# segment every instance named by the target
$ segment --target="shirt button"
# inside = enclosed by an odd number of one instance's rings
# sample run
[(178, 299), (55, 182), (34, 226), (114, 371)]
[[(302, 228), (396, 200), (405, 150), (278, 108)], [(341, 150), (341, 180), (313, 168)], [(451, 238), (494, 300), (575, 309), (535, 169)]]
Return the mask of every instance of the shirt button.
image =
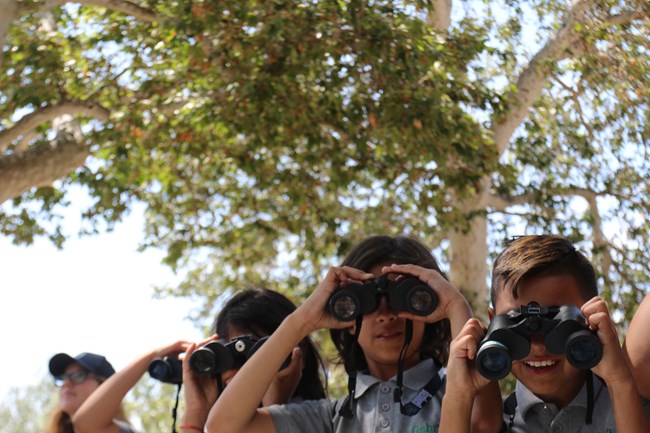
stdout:
[(390, 392), (390, 387), (387, 385), (382, 385), (380, 389), (382, 393), (386, 394)]
[(547, 414), (548, 414), (552, 411), (551, 410), (549, 406), (545, 404), (543, 407), (543, 411)]
[(384, 403), (381, 405), (381, 409), (384, 411), (388, 411), (390, 408), (390, 404), (388, 403)]
[(552, 429), (554, 433), (559, 433), (563, 430), (563, 426), (560, 424), (554, 424), (552, 428)]
[(384, 428), (388, 427), (390, 423), (389, 422), (387, 419), (383, 419), (380, 421), (380, 425), (383, 429)]

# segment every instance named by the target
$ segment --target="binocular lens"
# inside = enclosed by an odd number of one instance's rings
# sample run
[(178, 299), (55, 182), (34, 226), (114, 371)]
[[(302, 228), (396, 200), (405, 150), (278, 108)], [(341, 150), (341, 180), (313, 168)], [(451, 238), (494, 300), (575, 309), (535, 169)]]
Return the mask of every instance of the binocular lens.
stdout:
[(478, 351), (476, 361), (479, 372), (485, 377), (491, 380), (498, 380), (507, 376), (511, 369), (512, 360), (505, 345), (495, 341), (491, 341), (482, 346)]
[(582, 333), (582, 335), (576, 335), (571, 338), (567, 345), (567, 358), (574, 367), (584, 369), (589, 369), (597, 365), (602, 357), (602, 348), (598, 339), (592, 335)]
[(161, 360), (155, 360), (150, 363), (149, 369), (149, 373), (152, 378), (162, 381), (166, 380), (167, 378), (171, 376), (171, 369), (167, 363)]
[(190, 365), (193, 371), (198, 374), (208, 375), (214, 372), (216, 368), (216, 361), (215, 356), (213, 352), (207, 349), (199, 349), (192, 354), (190, 360)]
[(354, 298), (348, 295), (343, 295), (334, 300), (332, 307), (332, 313), (335, 318), (340, 321), (349, 321), (355, 318), (357, 309), (357, 304)]
[(435, 309), (434, 304), (434, 300), (431, 291), (423, 290), (415, 290), (411, 295), (409, 299), (409, 306), (414, 314), (427, 315), (431, 313)]

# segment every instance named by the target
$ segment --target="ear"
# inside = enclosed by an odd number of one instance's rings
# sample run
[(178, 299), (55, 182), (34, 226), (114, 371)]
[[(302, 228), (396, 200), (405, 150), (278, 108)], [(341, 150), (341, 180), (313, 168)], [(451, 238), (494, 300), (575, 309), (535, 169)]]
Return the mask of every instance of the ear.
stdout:
[(496, 313), (495, 312), (494, 308), (490, 307), (488, 309), (488, 315), (490, 320), (494, 320), (493, 319)]
[(351, 335), (354, 335), (356, 330), (356, 325), (354, 325), (347, 328), (346, 327), (347, 332)]

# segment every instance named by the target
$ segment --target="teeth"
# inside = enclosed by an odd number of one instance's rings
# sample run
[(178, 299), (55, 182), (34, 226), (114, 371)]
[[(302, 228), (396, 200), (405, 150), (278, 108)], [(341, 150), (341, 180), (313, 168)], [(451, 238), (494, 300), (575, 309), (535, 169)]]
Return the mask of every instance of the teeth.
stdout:
[(529, 366), (539, 368), (544, 367), (548, 367), (556, 364), (557, 362), (558, 361), (550, 360), (545, 360), (543, 361), (524, 361), (525, 364)]

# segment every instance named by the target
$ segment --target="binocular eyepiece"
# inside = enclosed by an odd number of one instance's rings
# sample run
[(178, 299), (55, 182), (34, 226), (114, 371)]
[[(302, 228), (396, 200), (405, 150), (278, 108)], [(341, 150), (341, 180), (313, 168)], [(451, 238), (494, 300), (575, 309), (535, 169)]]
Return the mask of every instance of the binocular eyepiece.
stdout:
[(406, 311), (419, 316), (426, 316), (434, 311), (438, 303), (438, 298), (434, 290), (416, 277), (408, 276), (398, 280), (390, 280), (386, 274), (361, 283), (347, 284), (331, 296), (329, 302), (329, 310), (333, 317), (342, 322), (347, 322), (353, 320), (359, 316), (373, 312), (378, 308), (381, 295), (386, 295), (391, 308), (397, 311)]
[(586, 320), (578, 307), (570, 305), (543, 307), (532, 301), (528, 305), (501, 315), (496, 315), (489, 325), (486, 335), (480, 345), (476, 359), (476, 366), (481, 375), (491, 380), (498, 380), (507, 376), (511, 369), (512, 361), (525, 358), (531, 350), (530, 336), (537, 333), (544, 335), (545, 345), (549, 352), (558, 355), (565, 355), (570, 364), (579, 369), (590, 369), (600, 362), (602, 355), (602, 345), (596, 334), (587, 327)]

